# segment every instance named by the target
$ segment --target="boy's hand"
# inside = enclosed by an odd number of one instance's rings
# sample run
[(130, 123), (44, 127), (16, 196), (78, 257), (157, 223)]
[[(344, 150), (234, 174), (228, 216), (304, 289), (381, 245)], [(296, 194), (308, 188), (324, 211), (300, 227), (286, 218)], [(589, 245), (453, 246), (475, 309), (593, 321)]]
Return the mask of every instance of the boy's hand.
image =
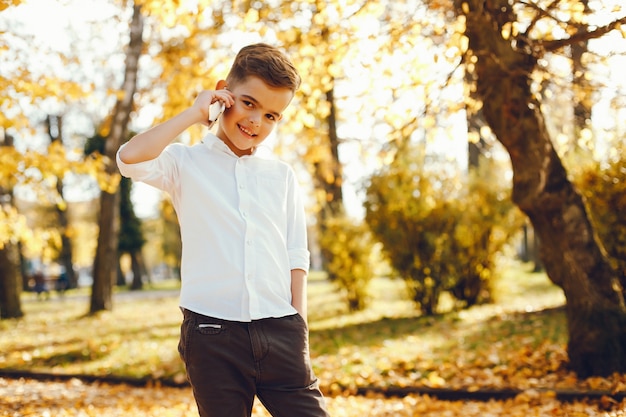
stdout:
[(199, 94), (196, 98), (192, 107), (198, 111), (200, 115), (200, 123), (201, 123), (211, 128), (209, 119), (210, 113), (209, 109), (212, 104), (219, 101), (227, 108), (231, 107), (234, 103), (234, 95), (229, 91), (225, 89), (219, 90), (205, 90), (199, 93)]

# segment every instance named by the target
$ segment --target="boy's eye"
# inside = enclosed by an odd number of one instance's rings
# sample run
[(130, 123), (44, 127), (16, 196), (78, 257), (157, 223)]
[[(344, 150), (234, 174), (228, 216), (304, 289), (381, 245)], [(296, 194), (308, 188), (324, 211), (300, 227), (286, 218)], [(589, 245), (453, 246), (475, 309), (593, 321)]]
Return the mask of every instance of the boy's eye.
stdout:
[(268, 119), (272, 121), (276, 120), (275, 119), (275, 116), (271, 114), (267, 114), (266, 117)]
[(254, 104), (250, 101), (244, 100), (243, 102), (246, 107), (253, 107)]

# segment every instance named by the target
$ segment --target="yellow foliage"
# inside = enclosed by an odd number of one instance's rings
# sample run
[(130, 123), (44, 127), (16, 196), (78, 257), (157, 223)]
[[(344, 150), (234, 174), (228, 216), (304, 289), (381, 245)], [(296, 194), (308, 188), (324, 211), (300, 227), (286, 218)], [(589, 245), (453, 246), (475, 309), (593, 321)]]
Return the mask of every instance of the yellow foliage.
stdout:
[(257, 9), (251, 8), (250, 10), (249, 8), (244, 18), (244, 23), (246, 24), (250, 24), (255, 23), (259, 21), (259, 13)]
[(626, 148), (619, 146), (613, 149), (609, 159), (604, 165), (588, 166), (580, 172), (576, 181), (585, 196), (590, 215), (594, 228), (608, 253), (623, 275), (626, 273), (626, 223), (622, 214), (626, 208), (626, 173), (623, 168), (626, 157)]
[(0, 0), (0, 11), (2, 11), (12, 6), (16, 6), (22, 2), (22, 0)]
[[(56, 190), (57, 182), (63, 179), (67, 173), (71, 172), (76, 175), (89, 175), (97, 180), (102, 190), (106, 192), (114, 192), (120, 181), (119, 174), (107, 174), (105, 170), (105, 159), (98, 155), (87, 158), (83, 160), (72, 156), (58, 141), (49, 145), (45, 153), (41, 153), (31, 150), (20, 152), (11, 146), (0, 147), (0, 188), (10, 192), (16, 185), (28, 185), (40, 199), (56, 204), (59, 209), (65, 210), (67, 203), (58, 195)], [(16, 209), (11, 206), (4, 206), (0, 215), (0, 232), (2, 243), (9, 241), (19, 241), (23, 243), (26, 251), (51, 259), (55, 257), (56, 248), (60, 246), (60, 231), (40, 228), (31, 229), (27, 226), (24, 217), (18, 214)]]
[(0, 249), (4, 248), (4, 245), (10, 242), (15, 243), (16, 241), (16, 236), (22, 236), (29, 230), (27, 226), (25, 217), (19, 213), (15, 207), (8, 205), (0, 205)]
[(125, 92), (122, 90), (116, 90), (115, 92), (115, 96), (118, 101), (123, 101), (123, 100), (125, 96)]
[(437, 123), (437, 122), (434, 116), (432, 115), (426, 115), (422, 120), (422, 126), (426, 129), (431, 129), (435, 127)]
[(511, 22), (506, 22), (502, 27), (501, 31), (501, 35), (503, 39), (509, 39), (511, 36), (511, 30), (512, 26)]
[(2, 205), (0, 208), (0, 250), (8, 243), (14, 243), (21, 242), (24, 256), (36, 256), (42, 258), (45, 262), (56, 258), (56, 248), (61, 247), (61, 237), (59, 229), (55, 228), (33, 228), (29, 226), (26, 217), (22, 214), (18, 212), (17, 208), (10, 205)]
[(17, 175), (20, 170), (21, 160), (19, 152), (15, 148), (3, 146), (4, 147), (0, 147), (0, 188), (7, 190), (12, 190), (17, 181)]
[(115, 173), (111, 175), (107, 174), (103, 172), (99, 172), (96, 178), (100, 187), (100, 189), (104, 192), (111, 194), (115, 193), (119, 184), (121, 180), (121, 176), (119, 174)]
[(316, 124), (316, 120), (315, 116), (309, 113), (302, 115), (301, 121), (305, 128), (313, 128)]
[(575, 2), (569, 4), (570, 11), (571, 15), (571, 21), (577, 23), (583, 23), (586, 19), (585, 6), (586, 5), (581, 2)]

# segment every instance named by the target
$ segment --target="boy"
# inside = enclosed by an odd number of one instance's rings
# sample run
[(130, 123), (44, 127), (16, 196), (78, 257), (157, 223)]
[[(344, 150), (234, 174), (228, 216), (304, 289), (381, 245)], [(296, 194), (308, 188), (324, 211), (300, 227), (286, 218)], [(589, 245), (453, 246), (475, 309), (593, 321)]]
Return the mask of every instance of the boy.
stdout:
[[(328, 417), (322, 395), (310, 364), (308, 345), (306, 282), (309, 265), (304, 208), (293, 169), (276, 159), (265, 159), (256, 154), (256, 150), (280, 120), (300, 83), (300, 78), (294, 66), (280, 50), (265, 44), (255, 44), (243, 48), (237, 55), (226, 80), (219, 80), (215, 91), (202, 91), (191, 106), (169, 120), (133, 138), (118, 151), (117, 161), (121, 174), (165, 190), (170, 194), (179, 219), (183, 244), (180, 305), (184, 315), (178, 351), (185, 364), (200, 416), (235, 417), (250, 416), (255, 394), (273, 416)], [(208, 133), (201, 143), (191, 146), (171, 142), (186, 129), (197, 122), (209, 126), (209, 107), (218, 101), (225, 106), (216, 135)]]

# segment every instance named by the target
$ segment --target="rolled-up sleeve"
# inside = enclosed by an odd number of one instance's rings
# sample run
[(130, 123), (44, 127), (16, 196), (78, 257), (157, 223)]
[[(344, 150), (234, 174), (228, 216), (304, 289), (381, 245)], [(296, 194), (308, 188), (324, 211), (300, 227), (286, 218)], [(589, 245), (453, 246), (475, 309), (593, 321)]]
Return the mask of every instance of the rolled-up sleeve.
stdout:
[(302, 269), (308, 273), (310, 266), (310, 252), (306, 249), (295, 249), (289, 250), (290, 268), (291, 270), (296, 269)]
[(119, 170), (122, 175), (137, 181), (143, 182), (162, 190), (170, 191), (172, 183), (173, 171), (176, 165), (175, 160), (170, 153), (174, 145), (169, 145), (157, 158), (139, 163), (128, 164), (122, 161), (120, 157), (120, 152), (126, 144), (121, 146), (116, 155), (116, 162)]
[(310, 267), (310, 252), (308, 248), (306, 220), (306, 216), (300, 188), (294, 173), (290, 170), (288, 201), (288, 228), (287, 245), (290, 269), (301, 269), (308, 272)]

